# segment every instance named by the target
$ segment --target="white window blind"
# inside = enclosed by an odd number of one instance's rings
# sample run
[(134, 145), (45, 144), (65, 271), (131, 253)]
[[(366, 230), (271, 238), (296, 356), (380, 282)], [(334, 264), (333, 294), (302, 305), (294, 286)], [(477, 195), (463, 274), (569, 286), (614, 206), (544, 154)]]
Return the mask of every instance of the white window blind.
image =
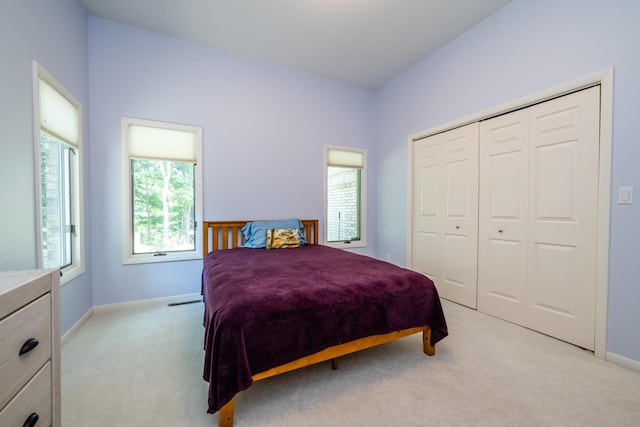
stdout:
[(334, 149), (328, 149), (327, 156), (327, 165), (337, 167), (347, 167), (360, 168), (364, 167), (364, 153), (360, 152), (342, 150)]
[(41, 128), (46, 132), (53, 135), (74, 147), (78, 148), (80, 139), (79, 132), (79, 120), (78, 109), (64, 96), (54, 88), (41, 76), (39, 79), (39, 115)]
[(197, 163), (196, 134), (192, 132), (132, 124), (130, 124), (128, 130), (128, 150), (129, 158), (192, 162)]

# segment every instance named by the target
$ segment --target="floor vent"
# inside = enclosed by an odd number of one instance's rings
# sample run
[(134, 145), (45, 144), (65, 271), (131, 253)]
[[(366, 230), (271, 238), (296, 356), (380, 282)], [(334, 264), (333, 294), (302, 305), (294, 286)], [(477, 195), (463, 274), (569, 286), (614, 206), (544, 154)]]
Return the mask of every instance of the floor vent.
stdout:
[(202, 300), (191, 300), (193, 301), (189, 301), (170, 303), (167, 305), (170, 307), (182, 305), (197, 303), (202, 302)]

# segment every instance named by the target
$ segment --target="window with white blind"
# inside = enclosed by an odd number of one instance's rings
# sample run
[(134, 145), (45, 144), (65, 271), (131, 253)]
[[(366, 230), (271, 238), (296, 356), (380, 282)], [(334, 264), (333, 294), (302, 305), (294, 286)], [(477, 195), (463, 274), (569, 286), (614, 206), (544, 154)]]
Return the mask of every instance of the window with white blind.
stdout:
[(39, 64), (34, 61), (33, 71), (34, 79), (35, 154), (36, 158), (37, 229), (38, 252), (37, 263), (39, 268), (60, 268), (62, 275), (61, 283), (65, 283), (84, 272), (84, 261), (82, 203), (82, 179), (81, 145), (82, 139), (81, 104)]
[(366, 150), (333, 146), (325, 146), (325, 243), (330, 246), (346, 248), (353, 247), (366, 247)]
[(123, 260), (124, 264), (174, 261), (200, 258), (200, 236), (196, 228), (201, 219), (201, 175), (202, 129), (197, 127), (145, 120), (122, 118), (123, 219)]

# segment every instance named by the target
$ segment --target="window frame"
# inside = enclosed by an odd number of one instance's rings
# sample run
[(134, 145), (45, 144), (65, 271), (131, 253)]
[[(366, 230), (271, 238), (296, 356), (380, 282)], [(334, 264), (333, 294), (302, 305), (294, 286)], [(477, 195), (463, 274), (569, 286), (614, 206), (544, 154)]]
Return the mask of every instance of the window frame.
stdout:
[[(323, 203), (324, 211), (324, 245), (343, 249), (367, 247), (367, 154), (367, 150), (359, 148), (334, 145), (324, 145), (324, 187), (323, 191), (324, 197)], [(329, 231), (328, 206), (328, 169), (331, 165), (329, 163), (329, 152), (333, 150), (354, 153), (362, 154), (362, 164), (360, 176), (360, 215), (359, 219), (360, 233), (360, 240), (349, 240), (329, 242), (328, 235)]]
[[(202, 194), (202, 127), (151, 120), (140, 119), (128, 117), (122, 117), (121, 122), (121, 177), (122, 245), (122, 261), (124, 265), (131, 264), (156, 263), (202, 259), (202, 241), (200, 229), (202, 222), (203, 199)], [(196, 159), (194, 171), (194, 186), (195, 204), (194, 208), (195, 220), (194, 239), (195, 245), (194, 250), (161, 252), (163, 256), (159, 256), (155, 253), (133, 253), (133, 211), (131, 161), (129, 154), (129, 135), (128, 128), (133, 125), (176, 131), (189, 132), (194, 134)]]
[[(42, 66), (37, 61), (33, 61), (34, 148), (36, 213), (36, 260), (38, 268), (44, 268), (43, 246), (44, 248), (43, 229), (44, 222), (43, 215), (41, 180), (42, 169), (41, 164), (41, 147), (40, 132), (44, 131), (62, 141), (74, 153), (70, 157), (69, 168), (64, 172), (70, 174), (69, 187), (71, 205), (70, 212), (72, 222), (71, 239), (71, 263), (60, 268), (61, 278), (60, 282), (61, 286), (85, 273), (84, 220), (83, 164), (82, 158), (83, 144), (83, 111), (81, 103)], [(54, 135), (41, 125), (40, 84), (41, 79), (74, 107), (77, 123), (77, 134), (74, 141), (69, 141)]]

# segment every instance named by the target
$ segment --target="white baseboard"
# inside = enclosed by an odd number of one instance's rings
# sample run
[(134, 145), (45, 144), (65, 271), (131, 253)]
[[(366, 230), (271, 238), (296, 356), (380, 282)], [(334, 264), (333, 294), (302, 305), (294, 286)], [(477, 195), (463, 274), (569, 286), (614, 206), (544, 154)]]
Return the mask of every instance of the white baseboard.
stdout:
[(93, 306), (86, 311), (84, 315), (73, 324), (61, 337), (61, 346), (63, 346), (74, 333), (92, 316), (93, 312)]
[(640, 362), (618, 355), (614, 353), (607, 352), (605, 356), (606, 360), (618, 365), (632, 370), (640, 373)]
[(69, 339), (94, 313), (101, 312), (114, 311), (122, 309), (152, 305), (157, 304), (177, 304), (194, 301), (202, 300), (202, 297), (200, 293), (190, 293), (192, 294), (187, 294), (149, 299), (125, 302), (92, 306), (80, 319), (73, 324), (71, 328), (61, 336), (61, 346), (65, 344)]
[(141, 300), (118, 303), (99, 305), (92, 306), (93, 312), (103, 312), (150, 305), (169, 304), (176, 304), (194, 301), (198, 300), (199, 301), (203, 299), (200, 293), (190, 293), (192, 294), (187, 294), (165, 297), (156, 298)]

